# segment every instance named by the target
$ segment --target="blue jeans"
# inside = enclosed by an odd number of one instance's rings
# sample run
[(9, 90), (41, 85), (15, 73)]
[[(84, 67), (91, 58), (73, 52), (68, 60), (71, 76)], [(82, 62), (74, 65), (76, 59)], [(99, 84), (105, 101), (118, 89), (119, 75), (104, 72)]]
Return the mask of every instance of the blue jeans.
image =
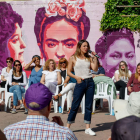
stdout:
[(81, 80), (83, 81), (79, 84), (77, 82), (76, 84), (73, 95), (73, 100), (72, 105), (68, 118), (67, 123), (69, 123), (70, 124), (75, 122), (75, 118), (80, 104), (84, 94), (85, 94), (85, 110), (84, 121), (86, 124), (90, 124), (91, 123), (92, 107), (94, 94), (95, 86), (92, 78), (88, 78), (88, 79)]
[(22, 94), (25, 93), (25, 88), (21, 86), (17, 85), (15, 85), (9, 88), (9, 92), (13, 93), (13, 105), (16, 106), (17, 106), (17, 104), (18, 100), (22, 100)]

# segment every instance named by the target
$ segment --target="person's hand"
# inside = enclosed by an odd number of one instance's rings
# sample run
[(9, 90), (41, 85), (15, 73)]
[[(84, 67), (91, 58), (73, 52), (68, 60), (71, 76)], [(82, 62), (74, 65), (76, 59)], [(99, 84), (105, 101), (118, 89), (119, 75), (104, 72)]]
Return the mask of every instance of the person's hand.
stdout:
[(94, 74), (92, 74), (92, 77), (95, 78), (97, 76)]
[(18, 85), (18, 83), (14, 82), (12, 82), (12, 85)]
[(34, 62), (35, 64), (36, 58), (35, 56), (32, 60), (32, 62)]
[(55, 117), (51, 117), (53, 118), (52, 121), (52, 122), (56, 122), (58, 125), (63, 126), (64, 126), (64, 124), (61, 118), (59, 117), (61, 116), (53, 116)]
[(12, 85), (15, 85), (17, 83), (13, 82), (12, 81)]
[(65, 88), (67, 85), (67, 83), (65, 83), (64, 86)]
[(83, 79), (80, 77), (76, 77), (77, 83), (80, 84), (81, 83)]
[(129, 86), (128, 89), (129, 92), (132, 92), (132, 87)]

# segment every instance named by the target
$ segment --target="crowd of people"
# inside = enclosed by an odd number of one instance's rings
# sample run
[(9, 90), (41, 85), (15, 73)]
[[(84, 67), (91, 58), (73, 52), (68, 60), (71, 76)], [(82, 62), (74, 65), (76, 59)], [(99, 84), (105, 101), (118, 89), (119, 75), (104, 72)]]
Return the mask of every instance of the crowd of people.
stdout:
[[(53, 139), (59, 139), (60, 137), (63, 139), (77, 139), (71, 130), (69, 128), (73, 122), (74, 124), (77, 113), (79, 107), (84, 94), (85, 94), (85, 108), (84, 121), (86, 125), (85, 133), (91, 135), (97, 135), (90, 127), (91, 121), (92, 107), (95, 89), (94, 78), (105, 76), (105, 70), (101, 65), (97, 57), (95, 57), (95, 51), (90, 56), (87, 50), (90, 50), (90, 44), (85, 40), (80, 40), (77, 45), (76, 52), (72, 55), (68, 62), (65, 58), (61, 58), (58, 63), (58, 66), (56, 66), (56, 62), (52, 59), (48, 59), (43, 67), (40, 63), (40, 56), (36, 55), (33, 56), (31, 62), (26, 65), (23, 70), (20, 60), (15, 60), (13, 63), (13, 58), (9, 57), (6, 59), (7, 67), (2, 69), (0, 86), (3, 87), (7, 86), (9, 92), (13, 93), (13, 108), (11, 112), (13, 114), (17, 113), (16, 108), (19, 100), (20, 105), (20, 109), (25, 108), (28, 115), (27, 120), (11, 125), (4, 129), (5, 134), (7, 139), (21, 139), (32, 138), (36, 139), (41, 138), (45, 138), (49, 137)], [(128, 93), (132, 96), (134, 92), (140, 91), (140, 62), (137, 66), (136, 71), (133, 75), (129, 68), (124, 60), (119, 63), (119, 68), (115, 71), (114, 76), (115, 88), (121, 92), (119, 98), (124, 101), (125, 97), (125, 88), (128, 87)], [(50, 112), (52, 103), (51, 100), (58, 101), (65, 94), (67, 94), (69, 102), (68, 107), (69, 109), (67, 123), (67, 128), (63, 127), (63, 121), (58, 117), (54, 117), (51, 123), (48, 119)], [(61, 85), (59, 89), (59, 93), (55, 96), (57, 85)], [(32, 71), (28, 79), (26, 75), (26, 71)], [(21, 97), (26, 91), (25, 98)], [(25, 86), (29, 87), (25, 90)], [(38, 126), (36, 133), (36, 126)], [(136, 115), (132, 113), (131, 115)]]

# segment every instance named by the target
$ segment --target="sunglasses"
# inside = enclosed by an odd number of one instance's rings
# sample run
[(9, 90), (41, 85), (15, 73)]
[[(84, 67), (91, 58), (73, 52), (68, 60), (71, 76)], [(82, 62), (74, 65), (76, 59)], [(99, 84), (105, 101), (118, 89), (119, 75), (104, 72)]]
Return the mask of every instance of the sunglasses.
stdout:
[(62, 62), (59, 63), (61, 64), (66, 63), (66, 61)]
[(6, 61), (6, 63), (11, 63), (11, 61)]
[(123, 65), (119, 65), (121, 66), (125, 66), (125, 64), (121, 64)]
[(18, 67), (16, 66), (21, 66), (21, 64), (17, 64), (14, 66)]

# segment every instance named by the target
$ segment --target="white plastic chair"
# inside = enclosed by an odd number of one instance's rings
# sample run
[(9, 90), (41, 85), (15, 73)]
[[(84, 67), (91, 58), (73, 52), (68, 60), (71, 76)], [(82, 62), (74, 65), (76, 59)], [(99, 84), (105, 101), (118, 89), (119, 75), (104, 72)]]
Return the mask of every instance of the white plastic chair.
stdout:
[(2, 102), (4, 98), (4, 93), (6, 89), (4, 88), (0, 88), (0, 91)]
[[(7, 91), (7, 88), (8, 82), (7, 80), (5, 87), (6, 91), (5, 89), (5, 113), (7, 110), (7, 105), (10, 109), (11, 105), (11, 98), (13, 95), (13, 93)], [(24, 99), (25, 95), (28, 85), (28, 81), (25, 87), (25, 93), (22, 94), (22, 96)]]
[[(116, 94), (119, 95), (120, 93), (121, 92), (116, 90)], [(112, 78), (113, 82), (115, 79), (114, 75)]]
[[(109, 96), (107, 93), (108, 87), (109, 85), (103, 82), (101, 82), (97, 84), (97, 92), (95, 96), (94, 94), (93, 108), (93, 112), (95, 112), (95, 106), (96, 100), (94, 99), (107, 99), (108, 101), (109, 110), (110, 116), (112, 114), (112, 110), (113, 100), (113, 87), (111, 87), (111, 93)], [(102, 102), (101, 104), (103, 104)]]
[(129, 97), (127, 87), (125, 89), (125, 100), (128, 100)]
[[(63, 89), (64, 79), (62, 76), (62, 84), (60, 85), (57, 85), (55, 95), (58, 95), (59, 91), (59, 87), (62, 86), (62, 90)], [(58, 111), (58, 101), (54, 101), (53, 99), (54, 109), (54, 113), (57, 113)], [(62, 98), (64, 98), (63, 95)], [(62, 110), (63, 110), (63, 109), (62, 108)]]

